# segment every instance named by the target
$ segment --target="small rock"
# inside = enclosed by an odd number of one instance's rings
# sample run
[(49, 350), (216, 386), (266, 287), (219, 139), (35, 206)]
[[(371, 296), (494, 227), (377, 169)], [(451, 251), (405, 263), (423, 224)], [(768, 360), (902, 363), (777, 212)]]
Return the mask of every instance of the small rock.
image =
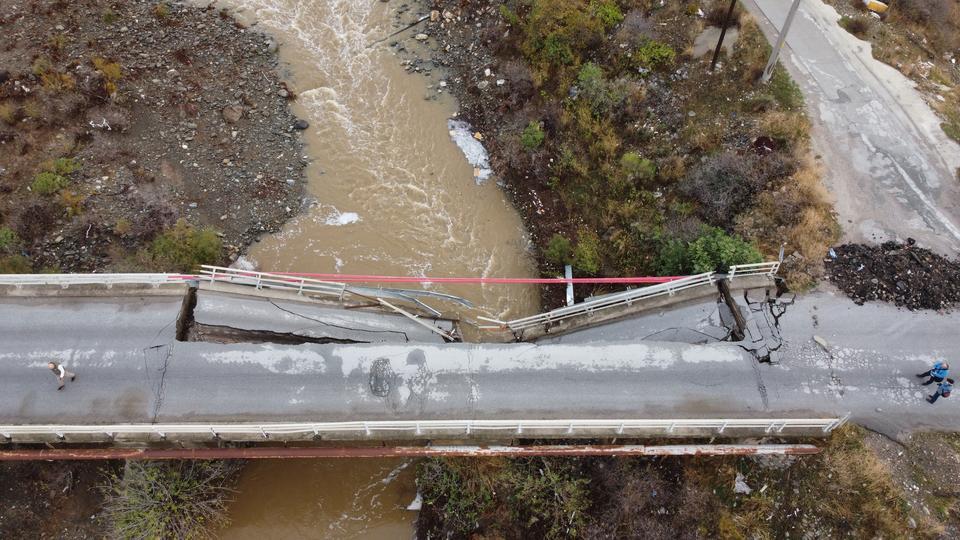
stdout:
[(484, 81), (480, 81), (477, 85), (478, 89), (483, 90), (487, 89), (489, 86), (489, 81), (483, 80)]
[(290, 97), (289, 96), (289, 92), (285, 89), (279, 89), (277, 93), (279, 97), (284, 98)]
[(305, 130), (309, 128), (309, 122), (305, 120), (301, 119), (299, 119), (293, 124), (293, 128), (297, 130)]
[(222, 113), (223, 118), (227, 123), (234, 124), (238, 122), (242, 118), (244, 110), (242, 106), (238, 105), (230, 105), (223, 108)]
[(430, 20), (431, 22), (435, 22), (439, 20), (440, 16), (440, 12), (437, 10), (432, 10), (430, 13)]
[(745, 477), (741, 473), (737, 473), (735, 479), (734, 492), (738, 494), (750, 494), (753, 490), (749, 487), (745, 481)]
[(190, 202), (188, 206), (193, 209), (197, 208), (198, 207), (198, 203), (194, 202)]
[(414, 36), (414, 39), (421, 42), (425, 41), (429, 38), (428, 34), (423, 33), (419, 33)]

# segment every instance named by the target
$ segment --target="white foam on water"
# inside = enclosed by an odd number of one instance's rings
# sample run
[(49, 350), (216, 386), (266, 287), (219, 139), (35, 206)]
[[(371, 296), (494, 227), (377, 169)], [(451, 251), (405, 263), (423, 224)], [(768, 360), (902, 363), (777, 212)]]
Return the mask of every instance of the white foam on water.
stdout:
[(324, 223), (333, 226), (342, 226), (357, 223), (361, 221), (360, 215), (355, 212), (342, 212), (333, 207), (333, 211), (324, 218)]
[(257, 261), (244, 255), (240, 255), (229, 267), (235, 269), (246, 271), (255, 271), (258, 265)]
[(493, 172), (490, 166), (488, 153), (480, 141), (474, 137), (471, 125), (466, 122), (452, 119), (448, 121), (448, 127), (451, 138), (464, 154), (467, 160), (475, 169), (475, 179), (478, 184), (482, 184), (492, 176)]

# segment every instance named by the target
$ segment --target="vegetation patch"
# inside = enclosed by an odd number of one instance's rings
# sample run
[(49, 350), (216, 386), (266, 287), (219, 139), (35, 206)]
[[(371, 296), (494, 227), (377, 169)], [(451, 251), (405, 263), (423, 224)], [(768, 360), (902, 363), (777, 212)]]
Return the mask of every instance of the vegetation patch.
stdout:
[(197, 228), (192, 226), (184, 220), (180, 220), (170, 229), (165, 231), (154, 239), (148, 250), (141, 253), (141, 263), (144, 267), (155, 268), (155, 271), (192, 272), (196, 271), (201, 264), (214, 264), (221, 259), (222, 243), (215, 230), (208, 228)]
[[(495, 14), (447, 0), (438, 6), (503, 38), (469, 55), (463, 52), (484, 42), (483, 36), (437, 26), (434, 33), (443, 44), (437, 58), (469, 81), (487, 67), (504, 79), (498, 86), (478, 85), (459, 94), (463, 116), (485, 135), (494, 167), (513, 194), (538, 247), (544, 273), (553, 275), (564, 264), (573, 264), (579, 274), (612, 276), (712, 270), (728, 261), (753, 261), (775, 257), (784, 243), (787, 257), (783, 268), (792, 285), (807, 286), (822, 273), (821, 258), (839, 231), (809, 158), (809, 129), (801, 91), (781, 66), (767, 85), (758, 82), (771, 48), (755, 22), (739, 6), (733, 18), (740, 36), (721, 68), (711, 74), (708, 58), (693, 58), (688, 52), (705, 25), (700, 10), (725, 19), (729, 2), (544, 0), (508, 1)], [(587, 295), (597, 292), (583, 286), (578, 292)]]
[(103, 488), (105, 499), (104, 512), (109, 523), (111, 537), (121, 539), (162, 538), (195, 539), (200, 538), (213, 538), (217, 528), (227, 524), (227, 504), (231, 501), (232, 489), (242, 462), (229, 461), (189, 460), (164, 462), (127, 461), (121, 476), (113, 473)]
[[(835, 431), (829, 439), (821, 441), (822, 454), (800, 457), (575, 458), (543, 458), (508, 460), (462, 459), (435, 459), (421, 466), (418, 481), (425, 502), (417, 526), (422, 537), (465, 538), (713, 538), (736, 539), (769, 538), (921, 538), (934, 536), (915, 524), (927, 522), (918, 507), (912, 516), (903, 488), (893, 477), (888, 461), (865, 442), (866, 432), (857, 426), (847, 426)], [(955, 496), (940, 502), (941, 513), (956, 521)], [(957, 459), (956, 449), (941, 455), (941, 464)], [(935, 473), (920, 485), (936, 486)]]

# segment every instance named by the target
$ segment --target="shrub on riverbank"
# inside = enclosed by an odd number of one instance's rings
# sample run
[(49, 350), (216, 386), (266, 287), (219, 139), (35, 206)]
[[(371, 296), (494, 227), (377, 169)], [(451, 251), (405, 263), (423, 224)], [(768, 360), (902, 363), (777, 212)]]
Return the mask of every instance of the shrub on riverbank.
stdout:
[[(417, 481), (425, 500), (418, 524), (421, 537), (466, 538), (489, 537), (516, 538), (771, 538), (787, 536), (793, 538), (883, 538), (932, 537), (935, 524), (917, 507), (912, 513), (905, 492), (892, 473), (890, 459), (902, 459), (903, 474), (909, 474), (910, 464), (932, 460), (921, 445), (913, 445), (891, 456), (882, 454), (877, 447), (880, 437), (849, 424), (821, 443), (822, 454), (802, 457), (548, 458), (502, 459), (435, 459), (422, 464)], [(957, 453), (956, 436), (932, 434), (923, 440), (941, 450), (936, 460), (941, 464), (954, 463)], [(937, 479), (927, 471), (912, 483), (925, 494), (940, 491)], [(957, 520), (950, 512), (957, 499), (952, 497), (943, 504), (947, 520)]]
[[(775, 257), (784, 242), (789, 259), (783, 267), (794, 284), (808, 284), (820, 271), (817, 263), (837, 233), (822, 192), (809, 187), (809, 148), (809, 127), (800, 90), (781, 66), (768, 86), (758, 83), (770, 47), (757, 25), (741, 10), (734, 19), (740, 38), (715, 72), (709, 72), (709, 57), (693, 58), (693, 42), (706, 24), (697, 11), (718, 12), (721, 2), (624, 0), (613, 3), (584, 0), (508, 0), (499, 11), (484, 11), (445, 0), (439, 6), (469, 21), (508, 38), (487, 48), (479, 36), (437, 28), (438, 38), (452, 46), (440, 55), (467, 80), (489, 67), (504, 83), (461, 94), (465, 117), (486, 135), (495, 168), (515, 195), (542, 255), (543, 266), (549, 273), (565, 262), (573, 262), (578, 273), (600, 275), (649, 275), (666, 268), (704, 268), (727, 257), (705, 257), (695, 265), (684, 252), (682, 265), (663, 263), (697, 242), (702, 231), (719, 228), (710, 245), (733, 249), (739, 262)], [(481, 67), (458, 51), (480, 46), (491, 59)]]
[(172, 228), (165, 231), (155, 238), (149, 248), (141, 256), (154, 271), (170, 271), (191, 272), (196, 271), (199, 266), (205, 264), (216, 264), (220, 261), (222, 254), (222, 243), (216, 232), (209, 228), (197, 228), (192, 226), (184, 220), (179, 220)]
[(185, 539), (212, 538), (215, 531), (227, 523), (227, 508), (241, 463), (236, 461), (219, 461), (191, 460), (164, 462), (128, 461), (121, 475), (111, 474), (103, 489), (105, 497), (104, 513), (110, 525), (110, 536), (117, 539), (170, 538)]

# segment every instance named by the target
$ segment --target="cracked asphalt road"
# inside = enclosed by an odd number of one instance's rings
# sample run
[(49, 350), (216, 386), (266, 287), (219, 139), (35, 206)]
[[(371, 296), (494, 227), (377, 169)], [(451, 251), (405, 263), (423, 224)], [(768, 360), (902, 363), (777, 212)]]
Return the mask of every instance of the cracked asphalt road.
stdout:
[[(0, 298), (0, 423), (84, 423), (192, 421), (309, 421), (439, 419), (823, 417), (853, 413), (854, 420), (888, 433), (924, 428), (959, 429), (954, 399), (928, 405), (913, 374), (960, 349), (957, 331), (960, 315), (910, 314), (879, 303), (859, 306), (827, 290), (799, 299), (781, 319), (784, 342), (781, 366), (759, 365), (751, 355), (734, 344), (703, 345), (642, 341), (651, 328), (696, 327), (712, 308), (709, 302), (587, 330), (536, 344), (483, 344), (392, 343), (323, 345), (231, 344), (175, 342), (173, 321), (180, 307), (180, 298), (70, 299), (49, 300)], [(60, 393), (45, 363), (49, 358), (61, 358), (79, 378)], [(814, 334), (829, 342), (829, 354), (813, 341)]]
[[(960, 181), (957, 170), (960, 165), (960, 147), (942, 132), (939, 119), (926, 104), (908, 79), (893, 68), (872, 58), (869, 44), (849, 34), (836, 23), (839, 17), (834, 9), (819, 0), (803, 0), (791, 30), (781, 58), (803, 90), (813, 124), (814, 149), (821, 158), (825, 182), (832, 195), (846, 242), (879, 242), (915, 238), (925, 247), (953, 257), (960, 246)], [(770, 37), (782, 26), (791, 2), (784, 0), (747, 0), (745, 4)]]

